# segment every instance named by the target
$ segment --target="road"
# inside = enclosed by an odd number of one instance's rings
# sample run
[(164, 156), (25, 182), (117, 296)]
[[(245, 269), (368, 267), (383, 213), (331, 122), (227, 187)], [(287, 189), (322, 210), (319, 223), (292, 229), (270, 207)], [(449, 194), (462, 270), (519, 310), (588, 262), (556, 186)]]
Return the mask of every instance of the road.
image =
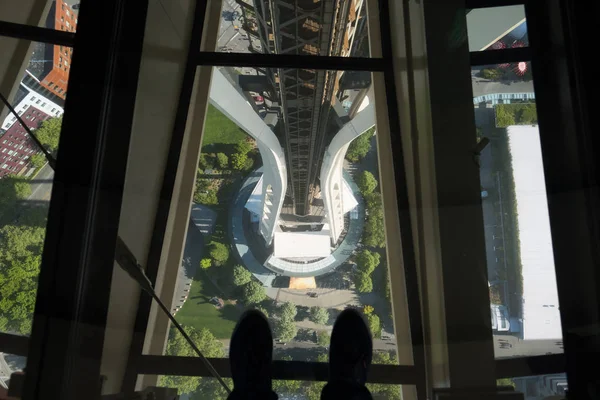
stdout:
[(49, 201), (50, 199), (54, 174), (54, 170), (47, 163), (39, 172), (36, 177), (31, 180), (31, 186), (32, 192), (28, 199), (29, 200), (45, 201)]

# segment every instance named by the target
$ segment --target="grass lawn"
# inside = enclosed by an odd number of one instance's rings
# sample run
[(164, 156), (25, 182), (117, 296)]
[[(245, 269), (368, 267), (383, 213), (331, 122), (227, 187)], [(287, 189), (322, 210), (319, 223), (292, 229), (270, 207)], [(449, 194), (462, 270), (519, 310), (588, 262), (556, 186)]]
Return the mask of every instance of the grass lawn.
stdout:
[(182, 308), (176, 315), (177, 321), (186, 326), (191, 326), (198, 330), (206, 327), (219, 339), (226, 339), (230, 338), (238, 318), (241, 313), (231, 304), (227, 304), (220, 310), (208, 302), (212, 296), (223, 297), (208, 279), (204, 271), (199, 270), (192, 284), (189, 296)]
[(247, 134), (243, 131), (223, 114), (211, 104), (209, 103), (202, 146), (214, 144), (235, 144), (247, 137)]

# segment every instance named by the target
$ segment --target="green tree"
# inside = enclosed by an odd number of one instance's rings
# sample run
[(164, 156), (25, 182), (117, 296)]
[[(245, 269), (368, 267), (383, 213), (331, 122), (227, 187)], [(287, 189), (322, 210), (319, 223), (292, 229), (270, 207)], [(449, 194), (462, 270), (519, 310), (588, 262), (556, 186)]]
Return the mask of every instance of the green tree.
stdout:
[(329, 333), (325, 331), (320, 331), (322, 332), (318, 332), (317, 337), (317, 343), (321, 346), (328, 346), (330, 342), (330, 337)]
[(240, 141), (235, 145), (235, 152), (241, 154), (246, 155), (254, 148), (253, 143), (245, 139)]
[(327, 382), (319, 382), (313, 381), (315, 382), (307, 382), (306, 386), (304, 388), (304, 393), (307, 399), (308, 400), (320, 400), (321, 398), (321, 393), (326, 383)]
[[(369, 390), (372, 394), (374, 398), (379, 398), (395, 400), (400, 400), (401, 398), (399, 385), (382, 384), (376, 383), (377, 384), (370, 383), (366, 385)], [(373, 364), (396, 365), (398, 364), (395, 358), (389, 352), (377, 351), (373, 353)]]
[(510, 108), (503, 104), (500, 104), (495, 107), (496, 119), (496, 127), (507, 127), (516, 124), (515, 117), (514, 113), (512, 112)]
[(213, 190), (210, 190), (206, 191), (196, 191), (194, 195), (194, 202), (199, 203), (197, 204), (211, 205), (215, 205), (219, 203), (217, 195), (215, 191)]
[[(274, 390), (279, 396), (281, 399), (282, 394), (287, 395), (295, 395), (298, 391), (302, 385), (302, 381), (292, 380), (273, 380), (272, 385)], [(292, 356), (283, 356), (280, 360), (287, 361), (292, 361)]]
[(203, 171), (209, 168), (209, 161), (206, 154), (205, 153), (201, 153), (199, 157), (199, 168)]
[(526, 104), (522, 109), (519, 116), (519, 124), (531, 125), (532, 124), (537, 124), (538, 120), (537, 119), (537, 114), (536, 105), (534, 104)]
[(26, 199), (31, 193), (31, 188), (29, 182), (27, 180), (13, 176), (8, 176), (0, 179), (0, 214), (5, 212), (15, 206), (18, 200)]
[(3, 318), (2, 323), (7, 331), (25, 335), (30, 334), (32, 317), (36, 296), (37, 281), (45, 232), (45, 228), (39, 227), (6, 225), (0, 229), (0, 314)]
[(364, 171), (358, 175), (356, 179), (356, 183), (361, 193), (364, 195), (372, 193), (375, 189), (377, 187), (378, 183), (376, 179), (372, 173), (368, 171)]
[(231, 162), (231, 166), (233, 169), (241, 171), (246, 169), (248, 157), (247, 154), (243, 153), (235, 153), (230, 158)]
[(266, 295), (264, 287), (259, 283), (255, 281), (251, 281), (242, 287), (242, 299), (246, 305), (261, 303), (260, 302), (265, 299)]
[(41, 153), (37, 153), (32, 155), (30, 161), (31, 165), (35, 168), (39, 168), (43, 166), (47, 161), (45, 156)]
[(254, 307), (256, 310), (261, 312), (267, 318), (269, 318), (269, 314), (267, 309), (264, 307), (260, 305), (258, 305)]
[(370, 313), (374, 312), (374, 307), (370, 305), (365, 305), (363, 308), (363, 312), (365, 315), (372, 314)]
[(207, 269), (211, 267), (212, 265), (212, 260), (209, 258), (204, 258), (200, 260), (200, 265), (202, 269)]
[(365, 249), (360, 251), (359, 251), (355, 258), (356, 263), (359, 270), (360, 271), (368, 275), (370, 275), (380, 263), (380, 253), (370, 251), (370, 250)]
[(210, 246), (209, 254), (212, 259), (217, 266), (223, 265), (227, 261), (229, 257), (229, 251), (228, 247), (224, 244), (217, 242), (212, 242)]
[(378, 338), (380, 338), (382, 329), (380, 318), (374, 313), (370, 313), (365, 315), (366, 320), (373, 337)]
[(496, 384), (498, 385), (496, 386), (511, 386), (514, 388), (516, 388), (516, 384), (515, 383), (512, 379), (508, 378), (501, 378), (503, 379), (498, 379)]
[(480, 74), (481, 77), (485, 79), (493, 80), (497, 80), (501, 79), (504, 74), (504, 71), (498, 68), (499, 69), (483, 69)]
[[(224, 357), (225, 353), (223, 345), (206, 327), (198, 331), (192, 327), (184, 327), (185, 331), (203, 354), (207, 357)], [(195, 392), (203, 385), (207, 384), (208, 379), (190, 376), (174, 376), (169, 375), (160, 377), (160, 386), (176, 388), (179, 390), (179, 394), (187, 394)], [(172, 327), (171, 328), (167, 344), (166, 355), (179, 356), (197, 356), (191, 347), (180, 333)]]
[(274, 332), (276, 337), (277, 338), (284, 342), (290, 341), (296, 337), (298, 331), (294, 321), (287, 318), (282, 318), (276, 321)]
[(229, 158), (223, 153), (221, 152), (216, 154), (217, 164), (218, 165), (220, 169), (224, 169), (228, 167), (229, 163)]
[(369, 151), (371, 147), (371, 139), (375, 131), (375, 127), (372, 127), (359, 136), (351, 142), (346, 154), (347, 159), (352, 162), (357, 162), (366, 156)]
[(244, 285), (248, 283), (252, 280), (252, 274), (244, 267), (240, 265), (235, 265), (233, 268), (233, 284), (236, 286), (240, 286)]
[(361, 293), (370, 293), (373, 289), (373, 285), (372, 280), (370, 276), (362, 272), (358, 271), (358, 272), (354, 274), (354, 283), (357, 291)]
[(329, 313), (327, 309), (322, 307), (313, 306), (312, 308), (311, 306), (309, 318), (313, 323), (324, 325), (329, 321)]
[(279, 317), (282, 319), (286, 319), (291, 321), (295, 321), (294, 320), (297, 314), (297, 308), (293, 303), (289, 302), (284, 302), (279, 308)]
[(61, 129), (62, 123), (62, 116), (57, 118), (51, 118), (44, 121), (42, 123), (34, 132), (34, 134), (41, 143), (51, 152), (55, 153), (58, 148)]
[(367, 216), (363, 231), (363, 243), (368, 246), (375, 247), (384, 248), (386, 244), (384, 220), (383, 215), (383, 211), (381, 207), (377, 208), (367, 208)]

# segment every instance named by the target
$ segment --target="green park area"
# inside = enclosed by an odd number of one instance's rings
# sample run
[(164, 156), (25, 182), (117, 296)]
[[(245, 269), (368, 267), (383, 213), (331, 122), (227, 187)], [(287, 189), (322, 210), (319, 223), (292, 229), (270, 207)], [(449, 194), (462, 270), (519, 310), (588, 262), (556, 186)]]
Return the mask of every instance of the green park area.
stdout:
[(207, 273), (203, 270), (199, 269), (193, 281), (187, 300), (177, 314), (176, 318), (182, 325), (192, 327), (199, 331), (203, 328), (207, 328), (219, 339), (226, 339), (230, 338), (240, 313), (233, 305), (228, 304), (219, 309), (208, 301), (214, 296), (220, 298), (224, 296), (213, 284), (208, 278)]
[(248, 136), (221, 112), (211, 104), (209, 104), (205, 126), (204, 137), (203, 135), (202, 146), (208, 146), (214, 144), (232, 144), (234, 145), (243, 140)]

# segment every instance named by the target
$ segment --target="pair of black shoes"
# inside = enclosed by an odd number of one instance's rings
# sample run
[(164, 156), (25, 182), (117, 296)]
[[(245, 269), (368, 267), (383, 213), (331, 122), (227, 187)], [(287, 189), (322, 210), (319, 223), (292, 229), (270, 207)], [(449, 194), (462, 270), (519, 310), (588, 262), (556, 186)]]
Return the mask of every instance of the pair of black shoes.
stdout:
[[(272, 390), (272, 376), (271, 367), (273, 348), (273, 340), (268, 321), (262, 313), (256, 310), (251, 310), (244, 313), (238, 322), (232, 336), (230, 344), (230, 365), (235, 390), (230, 398), (250, 398), (277, 399), (276, 394)], [(329, 355), (329, 384), (323, 389), (322, 398), (328, 397), (325, 392), (331, 391), (338, 393), (348, 391), (359, 394), (361, 398), (371, 398), (365, 386), (368, 370), (372, 357), (372, 339), (371, 334), (361, 314), (353, 309), (346, 309), (337, 318), (332, 332)]]

